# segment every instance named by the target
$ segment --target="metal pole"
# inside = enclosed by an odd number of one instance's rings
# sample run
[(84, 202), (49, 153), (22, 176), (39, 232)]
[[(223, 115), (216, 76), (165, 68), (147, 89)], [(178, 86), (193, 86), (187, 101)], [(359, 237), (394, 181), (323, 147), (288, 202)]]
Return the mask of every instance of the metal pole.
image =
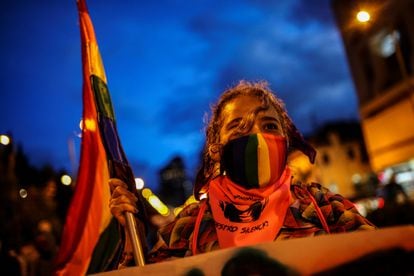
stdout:
[(133, 251), (133, 255), (135, 262), (138, 266), (144, 266), (145, 264), (144, 254), (142, 244), (137, 232), (137, 223), (136, 223), (134, 215), (130, 212), (125, 212), (125, 216), (127, 229), (131, 242)]
[(397, 33), (398, 32), (394, 30), (392, 33), (393, 41), (395, 47), (395, 51), (397, 60), (403, 79), (404, 82), (408, 80), (408, 75), (407, 70), (404, 59), (402, 53), (398, 35)]
[(408, 75), (407, 68), (404, 59), (397, 31), (393, 31), (392, 36), (395, 47), (395, 52), (398, 64), (402, 75), (404, 87), (408, 89), (409, 100), (412, 106), (413, 111), (414, 109), (414, 96), (413, 98), (414, 93), (413, 84), (412, 86), (411, 81)]

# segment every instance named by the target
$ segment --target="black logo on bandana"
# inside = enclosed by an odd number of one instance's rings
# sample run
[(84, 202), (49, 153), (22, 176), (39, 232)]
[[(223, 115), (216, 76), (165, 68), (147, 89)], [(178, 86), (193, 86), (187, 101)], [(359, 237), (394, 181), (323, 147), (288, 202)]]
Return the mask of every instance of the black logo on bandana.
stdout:
[(220, 201), (220, 208), (222, 209), (225, 218), (232, 222), (239, 222), (246, 223), (253, 222), (257, 220), (258, 220), (263, 210), (267, 204), (269, 199), (265, 199), (263, 202), (259, 201), (257, 201), (252, 204), (245, 210), (241, 210), (236, 207), (233, 203), (229, 202)]

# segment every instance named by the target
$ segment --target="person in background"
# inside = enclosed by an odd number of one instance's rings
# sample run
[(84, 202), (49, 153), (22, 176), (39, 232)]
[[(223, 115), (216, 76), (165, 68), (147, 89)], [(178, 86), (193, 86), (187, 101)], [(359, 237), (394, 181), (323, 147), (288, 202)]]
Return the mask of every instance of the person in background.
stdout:
[(396, 175), (397, 174), (393, 173), (390, 178), (389, 182), (382, 188), (381, 195), (384, 199), (384, 204), (387, 206), (392, 206), (406, 203), (409, 199), (403, 188), (400, 184), (397, 183), (396, 179)]
[[(287, 161), (290, 153), (301, 150), (313, 164), (316, 152), (303, 138), (289, 117), (282, 101), (274, 95), (265, 82), (254, 82), (240, 81), (237, 85), (225, 91), (212, 110), (212, 114), (206, 129), (206, 142), (204, 147), (202, 165), (198, 172), (194, 189), (194, 195), (199, 201), (184, 208), (174, 221), (158, 230), (157, 239), (147, 250), (146, 261), (152, 263), (198, 254), (224, 248), (253, 245), (257, 243), (359, 230), (371, 230), (377, 228), (359, 213), (351, 202), (340, 195), (333, 193), (318, 183), (302, 183), (295, 181)], [(112, 194), (110, 208), (112, 213), (122, 225), (125, 225), (124, 212), (129, 211), (137, 214), (136, 196), (127, 190), (127, 185), (118, 179), (109, 179)], [(119, 267), (129, 265), (133, 262), (127, 238), (124, 257)]]
[(398, 183), (396, 178), (397, 174), (393, 172), (390, 177), (388, 181), (384, 186), (380, 186), (377, 191), (377, 195), (384, 200), (383, 205), (379, 208), (367, 214), (367, 218), (371, 221), (375, 223), (376, 226), (381, 228), (385, 227), (412, 224), (414, 223), (414, 203), (404, 189), (402, 185)]

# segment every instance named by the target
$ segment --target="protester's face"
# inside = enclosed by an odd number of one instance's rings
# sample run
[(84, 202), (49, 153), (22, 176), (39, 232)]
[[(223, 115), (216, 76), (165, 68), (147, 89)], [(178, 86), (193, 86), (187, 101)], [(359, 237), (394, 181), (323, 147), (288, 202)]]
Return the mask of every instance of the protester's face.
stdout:
[[(261, 103), (259, 99), (253, 96), (242, 95), (237, 97), (225, 105), (222, 114), (223, 124), (220, 130), (220, 143), (225, 144), (230, 140), (234, 139), (242, 135), (238, 131), (238, 127), (243, 118), (245, 118), (255, 110), (261, 106)], [(267, 109), (259, 112), (255, 119), (249, 131), (242, 133), (245, 135), (256, 133), (271, 133), (285, 136), (282, 128), (280, 115), (274, 107), (272, 105)]]

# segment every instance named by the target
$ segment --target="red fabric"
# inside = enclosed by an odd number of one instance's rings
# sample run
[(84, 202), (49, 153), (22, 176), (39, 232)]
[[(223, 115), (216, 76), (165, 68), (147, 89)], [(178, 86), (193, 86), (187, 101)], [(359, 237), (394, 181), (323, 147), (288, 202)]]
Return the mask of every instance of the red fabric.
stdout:
[(110, 214), (107, 205), (109, 201), (109, 186), (107, 185), (109, 177), (105, 152), (98, 129), (97, 114), (90, 79), (91, 73), (98, 74), (105, 79), (93, 27), (84, 0), (78, 0), (81, 33), (83, 70), (83, 123), (80, 164), (76, 184), (75, 192), (67, 216), (62, 237), (62, 242), (55, 262), (57, 275), (82, 275), (86, 274), (94, 248), (101, 234), (110, 221)]
[[(276, 182), (282, 174), (286, 166), (287, 154), (287, 149), (286, 138), (282, 136), (266, 133), (260, 133), (260, 134), (266, 142), (267, 150), (266, 156), (267, 156), (269, 160), (268, 167), (262, 163), (259, 166), (259, 170), (262, 174), (265, 172), (261, 172), (260, 168), (266, 166), (268, 171), (270, 171), (265, 174), (271, 175), (268, 181), (264, 183), (260, 183), (259, 186), (263, 188), (267, 184)], [(263, 155), (263, 151), (259, 150), (258, 153)], [(260, 179), (262, 178), (259, 172), (259, 178)], [(260, 159), (260, 157), (257, 158)]]
[(205, 199), (201, 204), (201, 206), (198, 214), (196, 219), (193, 233), (192, 248), (192, 254), (195, 255), (197, 254), (197, 250), (198, 238), (201, 222), (207, 208), (207, 202)]
[(224, 176), (217, 177), (209, 183), (209, 199), (219, 243), (221, 248), (250, 245), (262, 242), (273, 241), (283, 224), (287, 210), (290, 204), (291, 197), (290, 188), (291, 175), (290, 171), (287, 167), (279, 180), (275, 183), (262, 188), (254, 189), (245, 189), (234, 183), (228, 178)]

